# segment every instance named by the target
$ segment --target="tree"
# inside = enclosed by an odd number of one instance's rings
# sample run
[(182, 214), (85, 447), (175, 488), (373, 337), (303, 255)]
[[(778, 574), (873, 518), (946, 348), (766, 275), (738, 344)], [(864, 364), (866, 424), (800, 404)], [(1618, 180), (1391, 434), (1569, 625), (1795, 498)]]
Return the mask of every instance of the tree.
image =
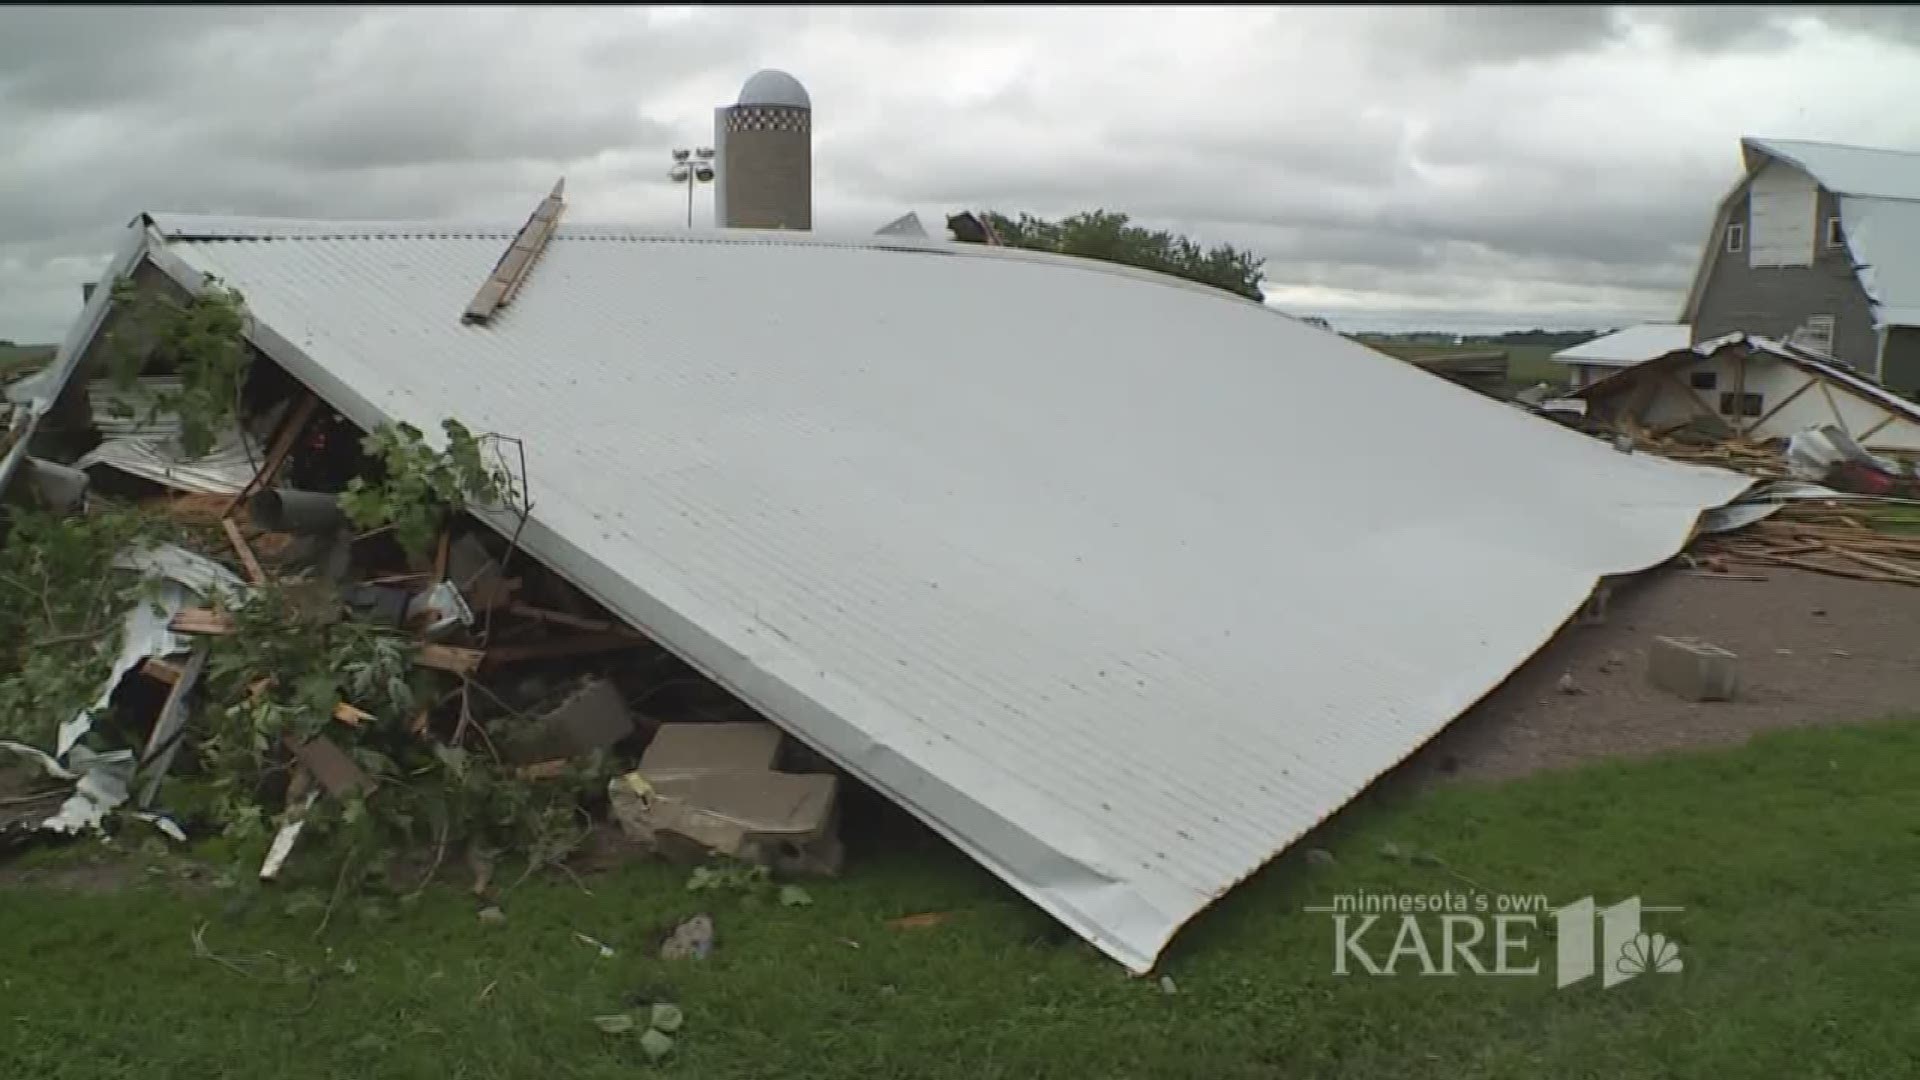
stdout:
[(1101, 210), (1081, 212), (1056, 222), (1021, 213), (1017, 220), (996, 212), (987, 212), (986, 222), (1004, 245), (1113, 262), (1172, 275), (1214, 287), (1260, 302), (1264, 259), (1224, 244), (1206, 248), (1187, 237), (1132, 225), (1128, 215)]

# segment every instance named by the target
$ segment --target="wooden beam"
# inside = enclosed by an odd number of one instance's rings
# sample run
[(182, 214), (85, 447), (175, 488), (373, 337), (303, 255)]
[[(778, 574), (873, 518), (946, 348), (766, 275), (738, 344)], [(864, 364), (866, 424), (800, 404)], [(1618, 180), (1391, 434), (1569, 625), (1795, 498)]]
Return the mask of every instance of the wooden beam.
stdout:
[(1890, 412), (1880, 421), (1854, 437), (1864, 445), (1865, 441), (1900, 418), (1896, 415)]
[[(414, 660), (417, 665), (467, 676), (477, 670), (485, 654), (479, 650), (438, 644), (428, 644), (421, 647)], [(169, 629), (184, 634), (225, 635), (234, 633), (236, 628), (232, 617), (227, 613), (205, 608), (184, 608), (169, 621)], [(637, 644), (633, 639), (622, 639), (626, 645)]]
[(282, 423), (261, 467), (242, 489), (233, 496), (222, 515), (228, 518), (253, 493), (271, 485), (292, 450), (299, 435), (311, 420), (320, 403), (319, 397), (308, 390)]
[(237, 553), (251, 583), (257, 585), (265, 583), (267, 579), (263, 569), (236, 522), (230, 516), (221, 518), (222, 526), (233, 547)]
[(501, 306), (510, 303), (534, 262), (542, 252), (556, 230), (563, 207), (564, 178), (562, 178), (534, 211), (468, 305), (462, 316), (462, 322), (485, 324)]
[(643, 638), (625, 633), (606, 633), (585, 635), (529, 645), (497, 648), (488, 650), (485, 655), (486, 665), (493, 666), (533, 660), (559, 658), (643, 647), (649, 643)]
[(1820, 381), (1819, 376), (1810, 376), (1808, 380), (1788, 395), (1780, 400), (1771, 408), (1753, 422), (1749, 430), (1758, 428)]
[(479, 650), (436, 644), (428, 644), (421, 647), (414, 661), (417, 665), (444, 671), (463, 676), (469, 675), (478, 669), (486, 655)]
[(1847, 427), (1843, 416), (1831, 391), (1825, 380), (1820, 380), (1821, 384), (1820, 388), (1833, 415), (1836, 426), (1840, 427), (1842, 431), (1846, 431)]
[(1716, 419), (1722, 419), (1717, 410), (1713, 409), (1692, 387), (1681, 381), (1671, 369), (1662, 371), (1662, 376), (1672, 385), (1682, 391), (1691, 401), (1695, 407), (1698, 414), (1703, 415)]
[(1742, 349), (1737, 356), (1733, 416), (1736, 435), (1743, 441), (1748, 427), (1745, 423), (1744, 402), (1747, 368), (1750, 349)]
[(510, 614), (540, 622), (588, 632), (626, 634), (636, 637), (644, 636), (616, 623), (601, 620), (587, 619), (519, 602), (514, 602), (506, 607)]

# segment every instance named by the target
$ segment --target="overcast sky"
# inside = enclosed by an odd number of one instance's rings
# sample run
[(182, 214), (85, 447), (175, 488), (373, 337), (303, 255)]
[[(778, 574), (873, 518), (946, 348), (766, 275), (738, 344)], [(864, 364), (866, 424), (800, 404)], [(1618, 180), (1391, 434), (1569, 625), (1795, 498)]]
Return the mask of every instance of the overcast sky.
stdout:
[[(684, 225), (684, 195), (663, 177), (670, 147), (710, 143), (713, 111), (758, 67), (787, 69), (808, 86), (814, 103), (816, 230), (871, 230), (910, 208), (927, 219), (969, 206), (1055, 215), (1102, 206), (1266, 255), (1270, 303), (1347, 328), (1580, 326), (1674, 317), (1716, 199), (1737, 177), (1742, 134), (1920, 148), (1920, 8), (1883, 8), (744, 8), (73, 8), (0, 7), (0, 337), (50, 341), (62, 333), (119, 227), (143, 209), (363, 218), (489, 217), (517, 226), (557, 176), (566, 175), (570, 220)], [(702, 190), (695, 220), (710, 221), (710, 194)]]

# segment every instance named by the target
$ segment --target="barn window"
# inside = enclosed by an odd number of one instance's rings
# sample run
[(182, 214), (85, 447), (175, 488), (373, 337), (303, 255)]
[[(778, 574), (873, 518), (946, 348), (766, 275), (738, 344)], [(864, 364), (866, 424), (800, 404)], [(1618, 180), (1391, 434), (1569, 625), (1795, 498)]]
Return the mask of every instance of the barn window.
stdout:
[[(1739, 415), (1750, 417), (1759, 417), (1763, 411), (1762, 395), (1758, 393), (1744, 393), (1738, 395)], [(1732, 392), (1722, 392), (1719, 397), (1719, 412), (1723, 414), (1734, 414), (1737, 395)]]
[(1717, 372), (1713, 370), (1696, 370), (1690, 373), (1690, 384), (1692, 388), (1702, 390), (1714, 390), (1717, 386)]
[(1730, 223), (1726, 229), (1726, 250), (1730, 253), (1738, 253), (1744, 250), (1744, 239), (1745, 229), (1743, 224), (1737, 223)]
[(1828, 247), (1840, 247), (1844, 245), (1844, 236), (1841, 217), (1837, 216), (1832, 216), (1827, 219), (1826, 224), (1825, 242)]
[(1806, 348), (1829, 356), (1833, 355), (1836, 320), (1833, 315), (1813, 315), (1808, 317), (1805, 323), (1793, 337), (1794, 343)]

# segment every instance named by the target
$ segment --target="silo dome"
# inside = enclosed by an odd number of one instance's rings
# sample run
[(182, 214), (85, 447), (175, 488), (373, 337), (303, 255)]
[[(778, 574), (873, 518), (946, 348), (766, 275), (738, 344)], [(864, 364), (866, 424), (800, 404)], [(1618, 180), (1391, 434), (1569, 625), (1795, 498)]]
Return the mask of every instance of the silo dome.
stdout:
[(742, 87), (736, 104), (743, 106), (780, 106), (810, 110), (810, 97), (799, 81), (786, 72), (767, 68), (752, 75)]

